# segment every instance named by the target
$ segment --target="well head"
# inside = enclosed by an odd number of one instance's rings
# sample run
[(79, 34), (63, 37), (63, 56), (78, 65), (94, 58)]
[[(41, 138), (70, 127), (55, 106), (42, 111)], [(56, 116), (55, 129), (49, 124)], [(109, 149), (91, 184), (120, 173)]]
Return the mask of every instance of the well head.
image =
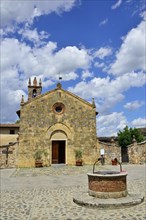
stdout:
[(117, 171), (98, 171), (93, 173), (95, 174), (108, 175), (112, 175), (119, 174), (121, 173)]
[(108, 171), (97, 171), (99, 172), (90, 173), (86, 174), (88, 175), (89, 195), (99, 198), (119, 198), (127, 196), (127, 182), (126, 180), (127, 172)]

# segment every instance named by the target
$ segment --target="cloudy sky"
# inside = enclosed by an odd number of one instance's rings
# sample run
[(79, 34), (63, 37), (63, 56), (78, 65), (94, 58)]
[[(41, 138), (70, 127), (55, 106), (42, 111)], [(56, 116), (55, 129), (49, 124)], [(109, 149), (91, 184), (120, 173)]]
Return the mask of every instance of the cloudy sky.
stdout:
[(94, 97), (98, 113), (97, 120), (97, 136), (105, 136), (116, 135), (117, 131), (121, 130), (127, 125), (130, 127), (142, 127), (146, 126), (145, 111), (145, 98), (146, 68), (145, 57), (146, 41), (145, 43), (146, 31), (145, 25), (146, 15), (145, 0), (53, 0), (1, 0), (1, 95), (1, 123), (13, 123), (18, 119), (15, 112), (19, 109), (22, 94), (27, 101), (27, 90), (28, 78), (35, 76), (42, 79), (43, 89), (43, 94), (47, 91), (55, 88), (58, 81), (59, 73), (62, 77), (62, 87), (76, 94), (90, 102)]

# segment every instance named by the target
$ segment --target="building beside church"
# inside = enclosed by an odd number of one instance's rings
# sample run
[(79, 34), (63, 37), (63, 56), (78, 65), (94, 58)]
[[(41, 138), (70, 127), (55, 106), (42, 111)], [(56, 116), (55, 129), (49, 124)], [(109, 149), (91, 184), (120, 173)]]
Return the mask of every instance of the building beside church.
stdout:
[(35, 77), (32, 84), (29, 78), (28, 89), (28, 99), (25, 103), (23, 96), (20, 105), (21, 106), (20, 111), (17, 112), (20, 118), (19, 139), (19, 146), (17, 162), (18, 167), (33, 167), (35, 162), (34, 157), (35, 152), (39, 150), (43, 150), (47, 152), (47, 157), (45, 160), (46, 165), (55, 164), (75, 164), (75, 150), (80, 148), (83, 152), (83, 156), (84, 160), (87, 164), (90, 163), (95, 154), (95, 150), (97, 141), (96, 128), (96, 114), (97, 114), (95, 105), (94, 100), (90, 103), (75, 95), (70, 92), (63, 89), (61, 84), (59, 82), (56, 88), (41, 95), (42, 87), (41, 80), (38, 84)]

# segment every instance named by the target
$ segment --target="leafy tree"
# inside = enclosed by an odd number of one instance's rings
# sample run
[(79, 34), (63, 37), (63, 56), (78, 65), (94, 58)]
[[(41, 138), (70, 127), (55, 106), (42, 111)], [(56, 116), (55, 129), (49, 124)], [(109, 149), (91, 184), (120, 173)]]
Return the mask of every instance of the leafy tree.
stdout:
[(138, 143), (143, 141), (146, 139), (144, 137), (138, 129), (134, 128), (135, 129), (130, 128), (130, 132), (132, 137), (136, 137), (135, 138)]
[(144, 139), (143, 135), (141, 133), (138, 129), (134, 128), (130, 128), (129, 130), (128, 126), (126, 126), (123, 131), (119, 131), (118, 134), (118, 142), (121, 147), (125, 147), (131, 144), (132, 144), (133, 140), (134, 137), (137, 142), (142, 142)]
[(16, 124), (20, 123), (20, 119), (19, 119), (14, 123)]

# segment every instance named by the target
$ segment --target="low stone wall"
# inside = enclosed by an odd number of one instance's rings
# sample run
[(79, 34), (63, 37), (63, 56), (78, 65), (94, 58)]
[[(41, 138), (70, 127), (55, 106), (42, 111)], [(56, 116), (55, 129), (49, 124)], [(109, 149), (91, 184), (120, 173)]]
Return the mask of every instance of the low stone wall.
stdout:
[[(0, 135), (0, 168), (11, 168), (16, 167), (17, 154), (18, 148), (18, 142), (17, 144), (18, 139), (18, 135), (14, 135), (2, 134), (4, 135)], [(7, 148), (8, 150), (8, 158), (7, 155)]]
[[(17, 144), (18, 139), (18, 135), (14, 135), (2, 134), (4, 135), (0, 135), (0, 168), (12, 168), (16, 167), (17, 154), (18, 148), (18, 142)], [(8, 159), (7, 156), (7, 152), (6, 154), (7, 148), (8, 146)]]
[(135, 141), (134, 143), (128, 146), (128, 147), (129, 163), (134, 164), (139, 164), (146, 163), (146, 141), (139, 143), (138, 143)]
[[(9, 148), (2, 146), (4, 147), (0, 147), (0, 168), (12, 168), (16, 167), (17, 153), (18, 145), (16, 142), (14, 145), (7, 147)], [(8, 157), (7, 154), (7, 148), (8, 150)]]
[(120, 147), (114, 142), (110, 143), (106, 143), (98, 141), (97, 142), (97, 157), (98, 159), (101, 155), (99, 154), (101, 154), (101, 150), (104, 149), (104, 152), (105, 164), (112, 164), (111, 160), (115, 158), (117, 158), (119, 162), (120, 160), (121, 162), (121, 147)]

